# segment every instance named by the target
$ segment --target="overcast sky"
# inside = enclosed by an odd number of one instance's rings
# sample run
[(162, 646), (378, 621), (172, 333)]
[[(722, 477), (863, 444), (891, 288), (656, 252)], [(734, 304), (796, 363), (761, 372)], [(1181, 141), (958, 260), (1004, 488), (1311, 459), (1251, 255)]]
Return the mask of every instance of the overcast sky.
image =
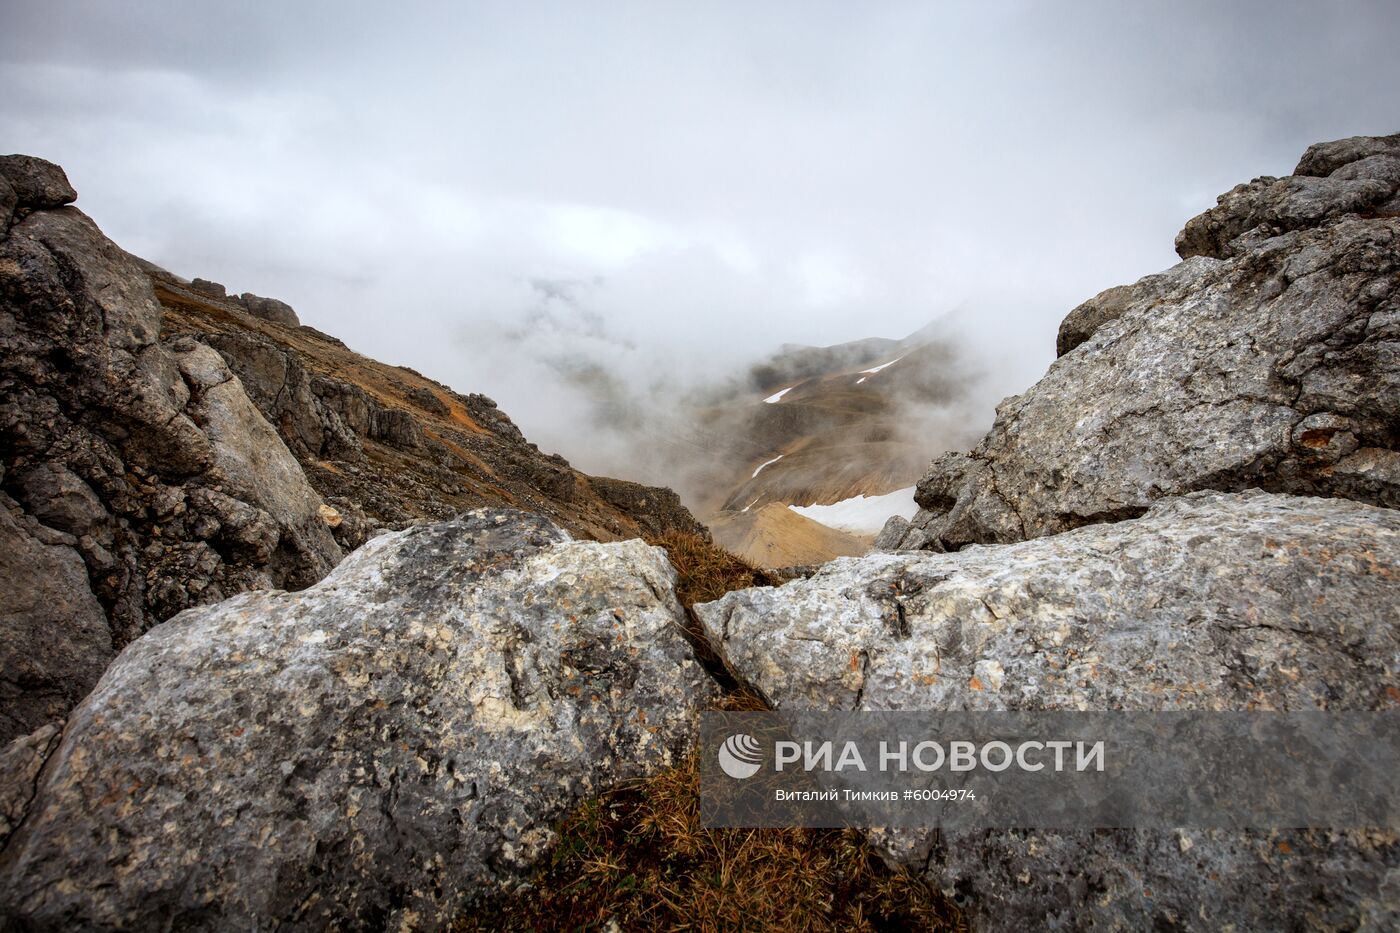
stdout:
[(1260, 174), (1288, 174), (1306, 145), (1326, 138), (1400, 131), (1400, 8), (1394, 3), (772, 3), (516, 3), (486, 4), (0, 1), (0, 150), (35, 153), (65, 165), (80, 204), (118, 243), (179, 273), (291, 301), (305, 321), (382, 360), (411, 365), (461, 390), (491, 393), (539, 443), (593, 468), (581, 407), (552, 381), (561, 354), (573, 353), (610, 367), (635, 390), (716, 373), (785, 341), (822, 344), (874, 335), (901, 336), (944, 314), (986, 364), (985, 417), (998, 396), (1029, 386), (1053, 356), (1053, 332), (1066, 311), (1095, 292), (1170, 266), (1174, 232), (1231, 186)]

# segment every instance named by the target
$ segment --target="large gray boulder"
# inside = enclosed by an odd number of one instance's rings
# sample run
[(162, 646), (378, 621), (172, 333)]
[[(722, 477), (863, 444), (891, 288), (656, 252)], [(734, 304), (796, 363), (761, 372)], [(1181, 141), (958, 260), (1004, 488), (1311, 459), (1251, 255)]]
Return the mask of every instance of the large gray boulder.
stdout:
[[(323, 577), (342, 556), (300, 466), (216, 351), (188, 337), (162, 338), (162, 315), (147, 273), (76, 208), (52, 206), (68, 196), (61, 170), (39, 159), (0, 158), (0, 172), (20, 195), (15, 225), (0, 234), (0, 493), (18, 509), (16, 522), (2, 528), (17, 569), (7, 579), (6, 641), (16, 659), (0, 683), (0, 742), (30, 731), (54, 716), (61, 716), (91, 688), (111, 655), (152, 625), (190, 606), (217, 601), (245, 589), (304, 587)], [(93, 606), (105, 617), (104, 632), (93, 631)]]
[(1377, 155), (1393, 155), (1400, 150), (1400, 133), (1384, 136), (1356, 136), (1315, 144), (1309, 147), (1293, 171), (1296, 176), (1328, 177), (1345, 167)]
[[(128, 646), (72, 717), (41, 772), (25, 817), (0, 857), (0, 913), (22, 929), (439, 929), (472, 897), (517, 877), (551, 842), (550, 824), (578, 799), (677, 760), (715, 687), (692, 655), (666, 554), (637, 540), (617, 543), (576, 542), (540, 516), (482, 509), (452, 521), (379, 536), (352, 554), (323, 582), (299, 593), (258, 592), (183, 613)], [(41, 735), (12, 757), (24, 769), (44, 742)]]
[(20, 154), (0, 155), (0, 175), (13, 191), (18, 209), (41, 210), (61, 207), (76, 200), (77, 195), (60, 166), (41, 158)]
[(289, 326), (299, 326), (299, 319), (292, 307), (287, 303), (277, 299), (267, 298), (246, 292), (234, 299), (250, 313), (261, 319)]
[[(695, 609), (710, 641), (732, 671), (782, 710), (1169, 710), (1173, 709), (1372, 710), (1400, 706), (1395, 685), (1400, 674), (1400, 512), (1353, 502), (1255, 493), (1204, 493), (1158, 502), (1140, 519), (1095, 526), (1013, 545), (969, 548), (956, 554), (895, 553), (832, 561), (808, 580), (732, 593)], [(982, 928), (1239, 929), (1394, 927), (1400, 920), (1400, 850), (1393, 833), (1051, 832), (989, 831), (954, 835), (908, 830), (874, 834), (889, 857), (925, 870), (931, 882), (967, 901)]]
[(1342, 496), (1380, 505), (1400, 506), (1400, 456), (1394, 441), (1400, 403), (1400, 150), (1393, 136), (1315, 146), (1303, 163), (1331, 175), (1256, 181), (1222, 197), (1221, 205), (1189, 223), (1178, 241), (1183, 263), (1128, 287), (1107, 291), (1071, 313), (1060, 332), (1061, 356), (1034, 387), (1001, 403), (991, 432), (968, 454), (949, 454), (935, 461), (915, 492), (921, 510), (910, 523), (892, 523), (876, 542), (882, 547), (953, 550), (971, 543), (1010, 542), (1140, 514), (1155, 499), (1205, 489), (1232, 491), (1256, 487), (1308, 495)]

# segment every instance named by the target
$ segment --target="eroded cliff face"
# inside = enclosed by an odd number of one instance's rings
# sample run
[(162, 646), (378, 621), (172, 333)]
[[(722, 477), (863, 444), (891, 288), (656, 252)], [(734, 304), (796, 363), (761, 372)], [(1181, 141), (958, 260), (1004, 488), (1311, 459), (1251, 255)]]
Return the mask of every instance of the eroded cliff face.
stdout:
[(89, 691), (117, 651), (157, 623), (187, 609), (249, 590), (309, 587), (375, 533), (485, 505), (513, 505), (547, 515), (583, 538), (618, 539), (676, 529), (705, 533), (670, 491), (587, 477), (527, 443), (513, 423), (484, 395), (460, 395), (417, 374), (355, 355), (333, 338), (297, 324), (292, 309), (251, 294), (228, 300), (220, 287), (184, 282), (123, 251), (71, 204), (77, 196), (60, 167), (29, 156), (0, 156), (0, 563), (6, 586), (0, 590), (0, 740), (8, 740), (63, 715)]
[(1184, 262), (1132, 285), (1108, 290), (1070, 313), (1060, 332), (1060, 357), (1035, 387), (1000, 404), (993, 429), (968, 454), (951, 454), (936, 460), (915, 493), (921, 509), (911, 523), (891, 522), (877, 543), (882, 547), (954, 550), (969, 544), (1011, 542), (1140, 514), (1157, 498), (1202, 490), (1236, 491), (1253, 487), (1309, 495), (1338, 496), (1390, 507), (1400, 504), (1400, 175), (1400, 136), (1344, 140), (1312, 147), (1291, 178), (1261, 178), (1223, 195), (1218, 206), (1188, 223), (1176, 242)]

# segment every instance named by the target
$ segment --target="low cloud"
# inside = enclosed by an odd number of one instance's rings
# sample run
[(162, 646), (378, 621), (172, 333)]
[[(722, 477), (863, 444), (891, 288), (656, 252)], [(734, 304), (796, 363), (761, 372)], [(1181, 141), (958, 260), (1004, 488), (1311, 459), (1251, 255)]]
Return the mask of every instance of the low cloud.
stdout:
[[(1035, 381), (1051, 358), (1057, 321), (1083, 298), (1172, 264), (1172, 235), (1220, 192), (1259, 173), (1286, 174), (1306, 145), (1325, 138), (1400, 130), (1400, 20), (1389, 3), (1186, 3), (1163, 7), (1103, 3), (666, 5), (572, 3), (395, 9), (363, 2), (263, 6), (154, 0), (136, 6), (67, 0), (7, 8), (0, 44), (0, 140), (64, 164), (81, 195), (79, 204), (117, 241), (176, 272), (290, 300), (305, 321), (380, 359), (412, 366), (460, 389), (494, 395), (533, 440), (586, 468), (624, 474), (658, 470), (641, 451), (658, 418), (788, 342), (823, 345), (875, 335), (898, 338), (943, 315), (968, 371), (980, 373), (957, 417), (984, 428), (998, 399)], [(930, 428), (930, 455), (947, 432)]]

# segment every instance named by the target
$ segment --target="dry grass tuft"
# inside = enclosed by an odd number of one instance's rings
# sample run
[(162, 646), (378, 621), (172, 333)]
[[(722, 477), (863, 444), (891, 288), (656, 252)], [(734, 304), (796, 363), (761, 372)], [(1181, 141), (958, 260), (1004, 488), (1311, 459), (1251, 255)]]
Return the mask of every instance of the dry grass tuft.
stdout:
[(755, 566), (695, 534), (677, 531), (670, 531), (647, 542), (666, 549), (679, 577), (677, 592), (682, 604), (688, 608), (697, 603), (710, 602), (733, 590), (755, 586), (776, 585), (781, 581), (772, 574)]
[(888, 870), (855, 830), (768, 829), (764, 830), (708, 829), (699, 826), (698, 763), (693, 756), (685, 764), (584, 803), (558, 826), (559, 842), (524, 892), (484, 904), (460, 920), (455, 931), (620, 930), (753, 931), (819, 931), (966, 930), (957, 909), (910, 872)]

